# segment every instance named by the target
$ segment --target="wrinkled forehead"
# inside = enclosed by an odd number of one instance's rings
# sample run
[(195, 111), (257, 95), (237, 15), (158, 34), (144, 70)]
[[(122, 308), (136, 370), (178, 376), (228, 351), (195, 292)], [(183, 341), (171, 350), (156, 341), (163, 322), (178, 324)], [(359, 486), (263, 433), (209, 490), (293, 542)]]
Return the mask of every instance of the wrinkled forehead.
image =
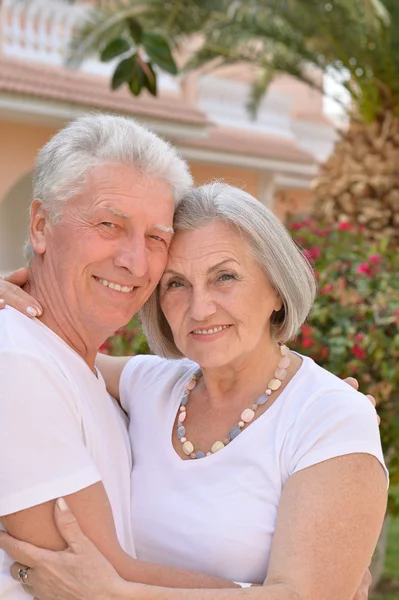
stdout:
[(218, 222), (190, 231), (176, 232), (169, 251), (167, 269), (190, 271), (203, 271), (208, 269), (216, 263), (230, 259), (238, 263), (243, 263), (252, 258), (251, 248), (246, 238), (238, 231), (224, 223)]

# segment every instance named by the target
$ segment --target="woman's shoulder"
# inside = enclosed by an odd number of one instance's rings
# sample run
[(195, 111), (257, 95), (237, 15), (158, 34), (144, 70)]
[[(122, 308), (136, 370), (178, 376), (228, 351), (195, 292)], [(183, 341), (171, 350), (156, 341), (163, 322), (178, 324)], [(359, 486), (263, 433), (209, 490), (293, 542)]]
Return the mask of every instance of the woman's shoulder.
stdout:
[(139, 355), (130, 359), (122, 371), (120, 383), (120, 395), (122, 406), (126, 409), (129, 399), (142, 393), (152, 387), (158, 387), (173, 386), (181, 379), (187, 377), (198, 369), (198, 365), (186, 358), (180, 359), (168, 359), (153, 355)]

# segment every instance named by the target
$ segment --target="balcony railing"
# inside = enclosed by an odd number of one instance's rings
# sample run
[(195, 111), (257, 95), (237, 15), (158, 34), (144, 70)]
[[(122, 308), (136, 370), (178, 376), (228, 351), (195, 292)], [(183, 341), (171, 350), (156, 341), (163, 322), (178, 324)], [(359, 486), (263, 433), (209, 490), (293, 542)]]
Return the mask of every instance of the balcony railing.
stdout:
[(60, 0), (3, 0), (1, 11), (1, 37), (3, 53), (17, 58), (33, 60), (57, 65), (61, 65), (65, 59), (69, 41), (76, 23), (84, 17), (88, 7), (81, 4), (70, 5)]

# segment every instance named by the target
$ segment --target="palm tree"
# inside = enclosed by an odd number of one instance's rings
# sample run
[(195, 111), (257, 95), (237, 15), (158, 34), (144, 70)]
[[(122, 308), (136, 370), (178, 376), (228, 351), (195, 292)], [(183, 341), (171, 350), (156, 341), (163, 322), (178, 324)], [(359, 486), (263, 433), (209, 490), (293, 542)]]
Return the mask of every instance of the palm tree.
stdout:
[[(315, 210), (318, 216), (350, 221), (363, 225), (368, 236), (377, 239), (386, 236), (396, 245), (399, 241), (399, 4), (396, 0), (235, 0), (167, 0), (113, 0), (91, 12), (90, 19), (78, 30), (71, 49), (71, 59), (78, 63), (91, 53), (101, 53), (103, 59), (124, 56), (114, 77), (114, 88), (127, 81), (133, 93), (139, 94), (143, 85), (156, 94), (153, 62), (173, 73), (177, 69), (168, 50), (168, 42), (175, 48), (187, 37), (201, 33), (203, 46), (191, 59), (185, 69), (194, 69), (207, 63), (222, 64), (246, 61), (259, 67), (247, 107), (254, 113), (273, 78), (278, 73), (288, 74), (314, 87), (320, 86), (320, 78), (314, 78), (315, 72), (337, 76), (351, 98), (349, 113), (349, 127), (341, 131), (332, 156), (321, 168), (320, 177), (314, 182)], [(141, 43), (149, 59), (146, 63), (140, 51)], [(148, 51), (144, 42), (148, 34), (152, 43)], [(137, 60), (141, 63), (138, 75), (135, 66)]]

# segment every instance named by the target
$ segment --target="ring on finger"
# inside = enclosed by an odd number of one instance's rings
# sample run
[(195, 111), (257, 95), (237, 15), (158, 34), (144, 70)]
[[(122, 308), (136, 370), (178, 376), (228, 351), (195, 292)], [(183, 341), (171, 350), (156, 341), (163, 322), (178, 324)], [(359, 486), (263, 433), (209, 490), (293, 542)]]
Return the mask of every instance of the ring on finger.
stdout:
[(23, 568), (19, 568), (17, 574), (17, 579), (23, 584), (27, 584), (28, 582), (28, 578), (30, 567), (21, 567)]

